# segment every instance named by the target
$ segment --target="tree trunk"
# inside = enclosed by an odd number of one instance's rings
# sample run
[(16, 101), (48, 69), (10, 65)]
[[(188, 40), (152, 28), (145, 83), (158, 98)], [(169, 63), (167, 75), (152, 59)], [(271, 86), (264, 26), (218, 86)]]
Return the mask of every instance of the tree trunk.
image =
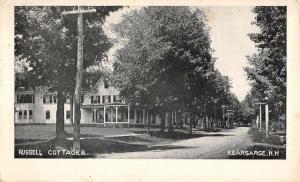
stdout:
[[(150, 134), (150, 128), (151, 122), (149, 116), (149, 112), (148, 110), (147, 119), (147, 134)], [(153, 112), (150, 112), (150, 117), (152, 113)]]
[(56, 138), (59, 139), (63, 139), (65, 135), (64, 126), (64, 97), (62, 93), (60, 86), (57, 90), (57, 103), (56, 120)]
[(196, 116), (197, 115), (193, 114), (194, 118), (193, 116), (193, 128), (196, 128)]
[(173, 128), (174, 130), (173, 125), (173, 115), (172, 117), (173, 113), (172, 112), (168, 112), (172, 114), (170, 115), (169, 113), (168, 118), (168, 122), (169, 126), (168, 124), (169, 128), (168, 126), (168, 132), (173, 132)]
[(190, 118), (190, 122), (189, 125), (190, 123), (189, 127), (190, 125), (189, 130), (189, 134), (191, 138), (192, 134), (192, 122), (194, 118), (194, 114), (192, 113)]
[(73, 124), (73, 113), (74, 103), (73, 105), (74, 101), (74, 97), (73, 93), (72, 93), (70, 101), (70, 122), (72, 126)]
[(77, 64), (76, 83), (74, 96), (75, 98), (75, 116), (74, 121), (75, 119), (74, 128), (74, 140), (73, 149), (77, 151), (81, 150), (80, 149), (80, 121), (81, 117), (80, 110), (80, 105), (81, 103), (80, 98), (82, 83), (82, 79), (83, 59), (83, 17), (82, 13), (79, 13), (78, 16), (78, 41)]
[(207, 130), (209, 125), (208, 116), (206, 114), (205, 121), (205, 129)]
[(163, 134), (164, 134), (165, 128), (165, 113), (162, 109), (160, 112), (161, 123), (160, 126), (160, 133)]

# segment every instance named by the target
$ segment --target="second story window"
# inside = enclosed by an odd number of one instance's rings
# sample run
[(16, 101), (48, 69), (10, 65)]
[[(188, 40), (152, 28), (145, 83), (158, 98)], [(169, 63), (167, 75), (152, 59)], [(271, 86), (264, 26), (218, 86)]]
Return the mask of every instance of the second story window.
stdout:
[(57, 100), (56, 99), (56, 95), (52, 95), (54, 94), (50, 95), (43, 95), (43, 103), (46, 104), (55, 104)]
[(94, 101), (94, 96), (89, 97), (91, 98), (91, 102), (93, 105)]
[(97, 96), (97, 101), (100, 105), (100, 96)]
[(104, 88), (109, 88), (109, 85), (107, 80), (104, 80)]
[(18, 94), (17, 97), (17, 103), (34, 103), (34, 95), (32, 94)]
[(113, 102), (120, 102), (120, 98), (119, 95), (113, 95)]
[(49, 101), (51, 105), (53, 101), (52, 96), (51, 94), (49, 97)]
[(47, 96), (43, 95), (43, 102), (45, 105), (46, 101), (46, 97)]

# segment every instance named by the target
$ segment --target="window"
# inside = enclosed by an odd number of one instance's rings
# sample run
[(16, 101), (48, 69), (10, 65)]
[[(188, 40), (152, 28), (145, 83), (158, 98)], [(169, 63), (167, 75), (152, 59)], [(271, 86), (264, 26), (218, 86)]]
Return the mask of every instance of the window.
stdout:
[(19, 117), (19, 119), (22, 119), (22, 111), (21, 109), (18, 113)]
[(52, 94), (51, 96), (50, 94), (49, 99), (50, 104), (52, 104)]
[(91, 103), (97, 104), (95, 103), (100, 103), (100, 96), (91, 96)]
[(23, 114), (24, 119), (27, 119), (27, 110), (24, 110), (24, 116)]
[(92, 122), (95, 122), (95, 111), (93, 109), (92, 114)]
[(109, 94), (108, 99), (108, 103), (111, 103), (111, 96)]
[(104, 80), (104, 88), (109, 88), (108, 81), (106, 80)]
[(46, 97), (47, 96), (43, 95), (43, 102), (45, 105), (46, 101)]
[(70, 114), (70, 110), (67, 110), (66, 113), (66, 119), (70, 119), (71, 115)]
[(120, 98), (119, 95), (114, 95), (113, 98), (114, 102), (120, 102)]
[(89, 97), (91, 98), (91, 102), (93, 105), (94, 101), (94, 96)]
[(102, 96), (102, 103), (105, 103), (105, 96)]
[(29, 110), (29, 119), (33, 119), (33, 114), (32, 110)]
[(53, 102), (56, 103), (56, 96), (53, 96)]
[(19, 94), (21, 95), (17, 95), (17, 103), (34, 103), (34, 96), (31, 94)]
[(50, 119), (50, 111), (48, 109), (46, 112), (46, 119)]

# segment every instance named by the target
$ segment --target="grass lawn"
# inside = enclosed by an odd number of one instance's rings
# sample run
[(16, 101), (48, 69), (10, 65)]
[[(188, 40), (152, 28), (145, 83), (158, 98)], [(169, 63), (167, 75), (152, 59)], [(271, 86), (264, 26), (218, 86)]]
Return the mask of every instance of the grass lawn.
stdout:
[(251, 128), (248, 132), (251, 138), (254, 143), (255, 144), (251, 146), (246, 150), (251, 151), (265, 151), (266, 155), (258, 156), (235, 156), (229, 157), (232, 159), (286, 159), (286, 148), (284, 144), (281, 140), (279, 136), (270, 134), (268, 139), (267, 137), (266, 139), (266, 135), (264, 131), (262, 132), (255, 128)]
[(275, 145), (279, 145), (281, 146), (284, 144), (281, 141), (279, 136), (275, 135), (269, 134), (269, 138), (266, 138), (266, 134), (265, 131), (260, 132), (259, 130), (255, 128), (251, 128), (249, 131), (249, 133), (253, 141), (259, 143), (263, 143)]
[[(17, 125), (15, 128), (15, 157), (18, 158), (91, 158), (99, 156), (101, 154), (109, 153), (152, 150), (162, 150), (178, 148), (183, 148), (179, 146), (168, 146), (167, 144), (174, 141), (192, 138), (211, 136), (222, 136), (225, 134), (219, 134), (222, 130), (220, 129), (212, 131), (204, 131), (199, 128), (193, 128), (193, 135), (189, 136), (189, 130), (187, 126), (182, 129), (174, 129), (174, 132), (170, 133), (166, 131), (164, 135), (159, 132), (159, 128), (151, 128), (151, 133), (147, 135), (147, 128), (111, 128), (89, 127), (84, 126), (80, 128), (81, 138), (81, 150), (85, 150), (85, 155), (67, 155), (60, 153), (56, 155), (49, 154), (48, 151), (52, 151), (57, 149), (57, 146), (62, 146), (62, 150), (72, 150), (73, 142), (73, 126), (65, 126), (65, 130), (68, 134), (64, 141), (56, 141), (55, 125)], [(30, 151), (34, 150), (39, 151), (37, 155), (23, 155), (21, 151)]]
[[(56, 126), (51, 124), (52, 125), (16, 125), (15, 128), (15, 139), (32, 139), (47, 140), (52, 139), (56, 137)], [(134, 128), (110, 128), (90, 127), (81, 127), (79, 132), (83, 135), (105, 136), (114, 135), (120, 135), (133, 134), (136, 129)], [(66, 127), (65, 125), (65, 131), (70, 134), (74, 133), (73, 132), (73, 126), (71, 126), (67, 125)]]
[[(55, 140), (55, 125), (24, 125), (22, 126), (15, 126), (15, 157), (18, 158), (92, 158), (105, 153), (125, 152), (149, 150), (161, 150), (177, 148), (182, 148), (178, 146), (169, 146), (165, 145), (161, 146), (159, 144), (172, 142), (178, 140), (186, 139), (190, 138), (188, 132), (181, 129), (176, 130), (172, 133), (167, 132), (162, 136), (159, 131), (159, 128), (151, 128), (151, 134), (149, 135), (146, 128), (110, 128), (88, 127), (81, 127), (81, 150), (85, 150), (85, 155), (81, 156), (66, 155), (61, 153), (57, 155), (51, 155), (47, 152), (58, 149), (54, 146), (59, 142), (64, 150), (72, 150), (73, 142), (73, 126), (66, 126), (65, 130), (68, 134), (67, 138), (63, 141), (59, 141)], [(22, 155), (22, 151), (30, 151), (35, 150), (39, 153), (35, 155)], [(205, 136), (206, 135), (194, 133), (192, 138)]]

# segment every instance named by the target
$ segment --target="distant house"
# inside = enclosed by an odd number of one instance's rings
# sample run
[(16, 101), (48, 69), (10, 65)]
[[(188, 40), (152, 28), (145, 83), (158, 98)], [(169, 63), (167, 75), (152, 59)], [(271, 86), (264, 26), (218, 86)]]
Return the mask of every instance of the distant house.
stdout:
[[(158, 115), (150, 114), (145, 107), (136, 107), (124, 102), (120, 97), (117, 89), (109, 85), (108, 81), (100, 79), (90, 91), (85, 93), (82, 97), (81, 110), (81, 124), (97, 125), (107, 127), (137, 125), (142, 125), (147, 124), (148, 120), (150, 120), (152, 124), (156, 124), (160, 123), (160, 119)], [(48, 124), (56, 122), (56, 105), (57, 99), (55, 93), (41, 93), (36, 91), (20, 89), (15, 92), (15, 124)], [(67, 97), (64, 107), (65, 119), (65, 124), (70, 124), (70, 98)]]

